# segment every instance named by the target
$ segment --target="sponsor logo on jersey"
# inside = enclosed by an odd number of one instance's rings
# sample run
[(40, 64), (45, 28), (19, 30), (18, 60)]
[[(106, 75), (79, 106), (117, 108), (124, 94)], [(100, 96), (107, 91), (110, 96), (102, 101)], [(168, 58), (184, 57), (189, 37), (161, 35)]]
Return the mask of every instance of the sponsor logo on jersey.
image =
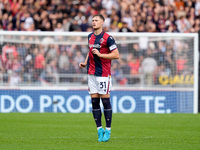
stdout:
[(101, 45), (99, 44), (89, 44), (89, 47), (92, 48), (101, 48)]

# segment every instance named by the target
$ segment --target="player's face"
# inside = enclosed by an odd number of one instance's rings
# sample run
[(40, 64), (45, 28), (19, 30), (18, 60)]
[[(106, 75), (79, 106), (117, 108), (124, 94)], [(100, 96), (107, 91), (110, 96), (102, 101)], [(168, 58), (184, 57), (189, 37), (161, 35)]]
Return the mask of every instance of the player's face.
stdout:
[(93, 18), (92, 21), (92, 26), (94, 30), (98, 30), (98, 29), (102, 28), (104, 21), (99, 17), (97, 16)]

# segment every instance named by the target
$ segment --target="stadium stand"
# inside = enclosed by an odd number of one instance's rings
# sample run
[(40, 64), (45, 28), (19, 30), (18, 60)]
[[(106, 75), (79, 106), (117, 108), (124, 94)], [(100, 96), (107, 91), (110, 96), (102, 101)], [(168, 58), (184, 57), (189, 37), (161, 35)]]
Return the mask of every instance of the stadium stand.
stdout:
[[(153, 1), (147, 0), (140, 1), (136, 0), (0, 0), (0, 30), (9, 31), (34, 31), (75, 32), (77, 31), (88, 32), (92, 31), (91, 24), (92, 16), (95, 14), (100, 13), (104, 15), (106, 19), (105, 21), (104, 30), (108, 32), (146, 32), (195, 33), (200, 30), (200, 0), (157, 0)], [(30, 82), (37, 82), (43, 80), (47, 82), (54, 82), (54, 78), (57, 74), (62, 75), (63, 73), (78, 74), (84, 73), (78, 67), (78, 62), (83, 60), (86, 54), (86, 47), (68, 47), (68, 49), (73, 48), (73, 50), (63, 51), (63, 48), (53, 44), (46, 50), (42, 47), (32, 47), (28, 44), (18, 44), (12, 45), (8, 43), (2, 43), (0, 50), (1, 59), (0, 64), (0, 80), (11, 82), (8, 78), (10, 72), (14, 72), (19, 76), (14, 79), (16, 83), (22, 81), (28, 80), (30, 74), (34, 75)], [(123, 51), (123, 55), (133, 53), (133, 55), (129, 55), (127, 60), (123, 59), (123, 58), (112, 67), (112, 74), (119, 77), (117, 82), (123, 85), (127, 82), (130, 84), (134, 84), (138, 82), (138, 79), (130, 80), (120, 78), (120, 74), (122, 71), (126, 74), (137, 74), (142, 65), (141, 59), (142, 60), (150, 56), (154, 59), (156, 65), (152, 72), (152, 76), (154, 73), (155, 79), (153, 83), (146, 81), (150, 84), (157, 84), (156, 74), (162, 73), (163, 67), (174, 74), (186, 73), (188, 67), (185, 62), (190, 51), (188, 43), (183, 44), (184, 49), (180, 50), (181, 56), (178, 60), (174, 60), (173, 55), (173, 51), (169, 51), (174, 47), (173, 43), (168, 44), (161, 42), (154, 43), (150, 43), (148, 50), (143, 51), (139, 44), (133, 44), (132, 46), (120, 45), (120, 50), (124, 49)], [(60, 78), (59, 82), (73, 82), (73, 79), (65, 78)], [(176, 61), (176, 65), (169, 69), (170, 63)], [(152, 54), (150, 48), (155, 48), (157, 49), (156, 53)], [(7, 55), (6, 50), (12, 50), (12, 52)], [(51, 74), (51, 77), (47, 77), (47, 74)], [(24, 77), (25, 74), (29, 76)]]

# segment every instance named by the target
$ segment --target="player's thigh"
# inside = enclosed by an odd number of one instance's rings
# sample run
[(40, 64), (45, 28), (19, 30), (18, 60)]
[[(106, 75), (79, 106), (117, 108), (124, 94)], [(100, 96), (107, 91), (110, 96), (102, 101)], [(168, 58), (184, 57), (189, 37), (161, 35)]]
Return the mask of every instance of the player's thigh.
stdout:
[(96, 77), (93, 75), (88, 75), (88, 91), (91, 96), (91, 97), (96, 96), (97, 93), (98, 95), (98, 86), (96, 82)]
[(101, 94), (100, 97), (103, 98), (110, 98), (110, 94)]
[(91, 98), (97, 98), (102, 97), (97, 93), (93, 93), (95, 94), (90, 94)]

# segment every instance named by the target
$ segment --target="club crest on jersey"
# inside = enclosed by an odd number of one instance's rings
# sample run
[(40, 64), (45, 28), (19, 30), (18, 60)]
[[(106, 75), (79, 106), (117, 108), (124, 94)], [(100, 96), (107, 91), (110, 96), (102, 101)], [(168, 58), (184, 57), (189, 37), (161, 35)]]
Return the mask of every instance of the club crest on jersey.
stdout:
[(100, 40), (100, 43), (103, 43), (104, 39), (102, 37)]

